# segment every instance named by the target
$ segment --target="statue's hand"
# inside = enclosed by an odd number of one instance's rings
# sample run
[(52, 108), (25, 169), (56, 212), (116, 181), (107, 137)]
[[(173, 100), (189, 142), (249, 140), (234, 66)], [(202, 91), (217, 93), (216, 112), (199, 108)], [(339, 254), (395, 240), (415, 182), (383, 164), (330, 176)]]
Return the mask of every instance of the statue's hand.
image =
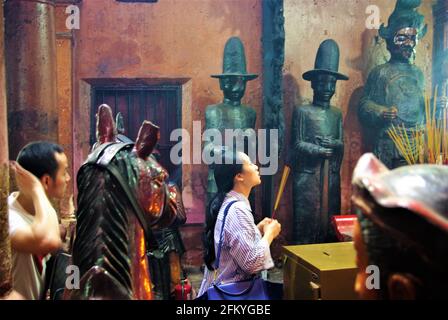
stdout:
[(382, 112), (383, 119), (387, 121), (391, 121), (397, 118), (398, 110), (396, 107), (392, 107), (392, 108), (386, 110)]
[(323, 147), (321, 148), (320, 149), (320, 155), (325, 158), (331, 158), (333, 155), (333, 150), (331, 148), (327, 148)]
[(320, 145), (321, 146), (325, 148), (333, 149), (337, 147), (339, 143), (337, 142), (339, 141), (330, 137), (317, 137), (317, 139)]

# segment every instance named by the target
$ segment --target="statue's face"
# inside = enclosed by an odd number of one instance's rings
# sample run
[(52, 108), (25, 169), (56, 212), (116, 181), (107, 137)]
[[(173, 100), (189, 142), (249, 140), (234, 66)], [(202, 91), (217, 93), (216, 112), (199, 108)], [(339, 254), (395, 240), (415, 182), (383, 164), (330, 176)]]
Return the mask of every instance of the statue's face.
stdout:
[(400, 60), (410, 61), (410, 59), (414, 56), (415, 52), (415, 48), (418, 42), (417, 34), (417, 30), (414, 28), (404, 28), (397, 31), (393, 39), (393, 42), (390, 49), (392, 56)]
[(244, 95), (246, 87), (246, 81), (247, 81), (244, 77), (238, 76), (227, 76), (220, 79), (220, 87), (224, 94), (224, 98), (232, 102), (236, 103), (240, 103), (242, 98)]
[(312, 87), (314, 91), (314, 94), (318, 101), (327, 102), (329, 102), (334, 94), (335, 93), (336, 83), (337, 80), (335, 76), (328, 74), (321, 74), (316, 76), (314, 80), (312, 80)]

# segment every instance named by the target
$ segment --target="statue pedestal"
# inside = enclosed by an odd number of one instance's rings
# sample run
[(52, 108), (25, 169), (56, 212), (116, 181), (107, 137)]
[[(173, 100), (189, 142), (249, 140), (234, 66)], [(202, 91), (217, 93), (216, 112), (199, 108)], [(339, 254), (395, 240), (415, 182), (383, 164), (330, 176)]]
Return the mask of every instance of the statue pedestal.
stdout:
[(290, 246), (284, 246), (283, 251), (285, 256), (284, 273), (284, 299), (289, 300), (357, 300), (357, 295), (354, 290), (355, 279), (357, 271), (356, 262), (356, 253), (352, 242), (344, 242), (342, 243), (336, 243)]

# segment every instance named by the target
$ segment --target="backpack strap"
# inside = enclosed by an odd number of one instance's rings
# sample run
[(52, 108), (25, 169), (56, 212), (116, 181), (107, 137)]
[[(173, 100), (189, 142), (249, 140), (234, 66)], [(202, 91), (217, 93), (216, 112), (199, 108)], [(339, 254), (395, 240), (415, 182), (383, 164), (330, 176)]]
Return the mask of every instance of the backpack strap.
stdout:
[(220, 240), (219, 242), (217, 255), (215, 268), (215, 277), (217, 272), (217, 271), (219, 268), (219, 262), (221, 253), (223, 237), (224, 233), (224, 228), (227, 215), (230, 208), (234, 203), (238, 202), (238, 200), (234, 200), (229, 203), (225, 209), (224, 214), (221, 230), (220, 235)]

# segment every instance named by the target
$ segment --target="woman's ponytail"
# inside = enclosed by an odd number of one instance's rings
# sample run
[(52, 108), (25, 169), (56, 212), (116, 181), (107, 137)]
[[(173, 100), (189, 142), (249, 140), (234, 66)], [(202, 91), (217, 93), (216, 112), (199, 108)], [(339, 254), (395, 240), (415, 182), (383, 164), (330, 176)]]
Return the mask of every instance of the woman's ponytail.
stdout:
[(233, 189), (234, 178), (237, 174), (242, 172), (242, 161), (237, 161), (238, 153), (226, 151), (222, 151), (222, 162), (219, 164), (214, 164), (214, 175), (218, 191), (215, 197), (209, 203), (206, 210), (206, 215), (205, 228), (203, 237), (204, 251), (204, 261), (207, 267), (210, 271), (215, 270), (213, 263), (216, 258), (215, 252), (214, 233), (216, 223), (219, 212), (227, 193)]
[(214, 231), (218, 215), (223, 202), (225, 198), (226, 194), (225, 192), (220, 192), (213, 198), (208, 207), (206, 211), (206, 218), (204, 236), (203, 242), (204, 246), (204, 261), (207, 267), (211, 271), (215, 269), (213, 263), (216, 257), (215, 251), (214, 240)]

